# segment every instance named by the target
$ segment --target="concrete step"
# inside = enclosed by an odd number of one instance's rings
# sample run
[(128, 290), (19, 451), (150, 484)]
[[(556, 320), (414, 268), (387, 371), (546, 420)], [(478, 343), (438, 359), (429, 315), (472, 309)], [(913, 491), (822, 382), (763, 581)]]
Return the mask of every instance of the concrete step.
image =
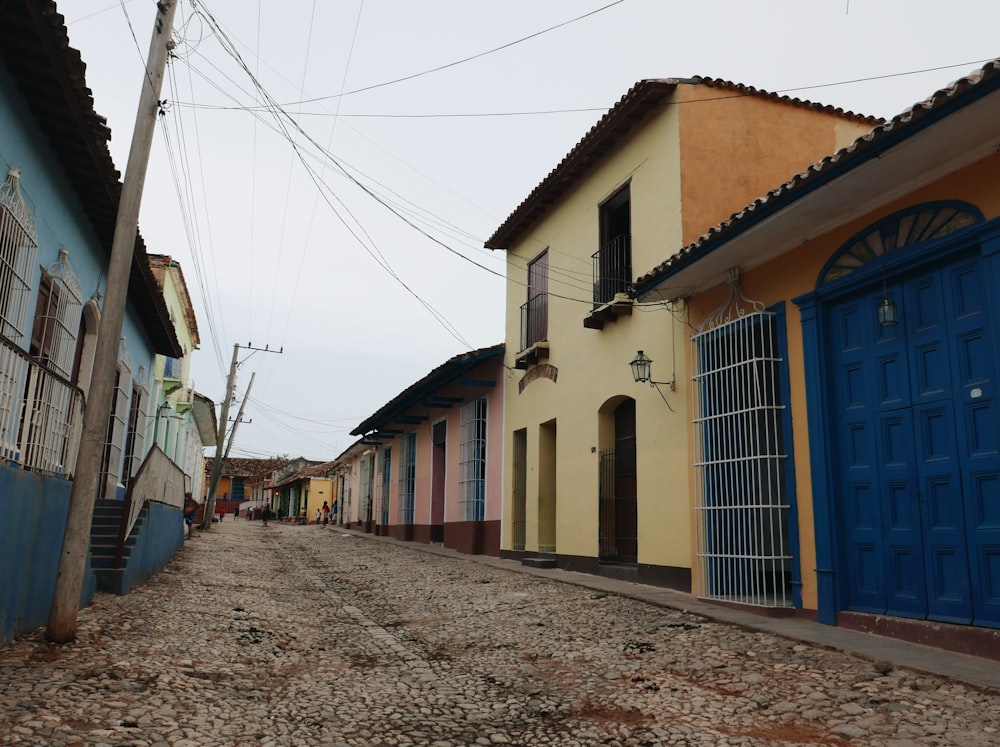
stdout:
[(549, 569), (556, 568), (556, 561), (553, 556), (543, 555), (523, 557), (521, 563), (523, 566), (542, 569)]

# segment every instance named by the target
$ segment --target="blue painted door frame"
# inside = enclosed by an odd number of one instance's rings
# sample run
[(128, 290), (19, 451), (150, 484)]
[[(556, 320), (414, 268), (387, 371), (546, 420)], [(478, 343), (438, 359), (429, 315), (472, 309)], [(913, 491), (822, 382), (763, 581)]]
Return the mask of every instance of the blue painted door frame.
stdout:
[[(849, 609), (1000, 627), (1000, 466), (996, 372), (1000, 369), (1000, 223), (1000, 218), (885, 256), (848, 277), (795, 300), (802, 313), (816, 545), (819, 621), (835, 625), (837, 610)], [(893, 329), (878, 329), (875, 309), (883, 294), (883, 286), (900, 307), (900, 325)]]

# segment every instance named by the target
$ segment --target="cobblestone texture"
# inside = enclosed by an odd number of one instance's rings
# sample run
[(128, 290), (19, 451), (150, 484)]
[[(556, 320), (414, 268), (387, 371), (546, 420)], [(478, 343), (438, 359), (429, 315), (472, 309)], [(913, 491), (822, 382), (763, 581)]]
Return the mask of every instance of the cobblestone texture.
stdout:
[(380, 745), (534, 745), (627, 747), (661, 745), (849, 745), (981, 747), (1000, 743), (1000, 693), (971, 687), (619, 597), (328, 529), (227, 521), (188, 543), (165, 571), (124, 598), (102, 595), (80, 615), (78, 641), (62, 647), (45, 644), (41, 630), (0, 651), (0, 745), (201, 745), (325, 745), (332, 747)]

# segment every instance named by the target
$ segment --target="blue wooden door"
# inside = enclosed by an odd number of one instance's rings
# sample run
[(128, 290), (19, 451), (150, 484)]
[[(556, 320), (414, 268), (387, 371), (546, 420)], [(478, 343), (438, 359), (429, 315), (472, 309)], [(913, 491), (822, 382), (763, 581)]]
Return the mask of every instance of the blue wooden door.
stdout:
[(887, 287), (888, 296), (898, 305), (900, 323), (892, 328), (878, 326), (876, 309), (883, 296), (882, 289), (838, 303), (829, 310), (829, 335), (832, 357), (835, 463), (842, 538), (845, 606), (853, 610), (954, 622), (1000, 626), (1000, 470), (993, 333), (988, 323), (985, 287), (978, 260), (970, 260)]

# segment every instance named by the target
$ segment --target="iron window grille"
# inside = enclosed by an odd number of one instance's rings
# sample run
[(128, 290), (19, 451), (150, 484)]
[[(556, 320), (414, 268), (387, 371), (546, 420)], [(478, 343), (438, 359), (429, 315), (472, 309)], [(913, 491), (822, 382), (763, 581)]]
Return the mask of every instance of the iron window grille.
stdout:
[(391, 451), (391, 447), (386, 447), (382, 454), (382, 472), (381, 491), (380, 524), (386, 527), (389, 523), (390, 505), (391, 472), (392, 466)]
[(784, 421), (781, 380), (783, 361), (780, 353), (777, 315), (764, 309), (761, 303), (747, 301), (738, 288), (738, 274), (733, 272), (729, 298), (692, 336), (696, 372), (693, 381), (695, 444), (697, 593), (700, 597), (766, 607), (792, 607), (792, 577), (789, 526), (790, 503), (787, 496)]
[(416, 433), (407, 433), (400, 438), (401, 446), (399, 479), (398, 518), (401, 525), (412, 525), (414, 521), (415, 474), (416, 454)]
[(483, 521), (485, 517), (487, 452), (487, 398), (479, 398), (466, 403), (462, 406), (460, 414), (460, 456), (459, 506), (464, 521)]
[(37, 232), (34, 218), (21, 193), (19, 179), (21, 170), (12, 166), (5, 181), (0, 187), (0, 335), (18, 343), (22, 340), (30, 288), (29, 277), (37, 248)]

